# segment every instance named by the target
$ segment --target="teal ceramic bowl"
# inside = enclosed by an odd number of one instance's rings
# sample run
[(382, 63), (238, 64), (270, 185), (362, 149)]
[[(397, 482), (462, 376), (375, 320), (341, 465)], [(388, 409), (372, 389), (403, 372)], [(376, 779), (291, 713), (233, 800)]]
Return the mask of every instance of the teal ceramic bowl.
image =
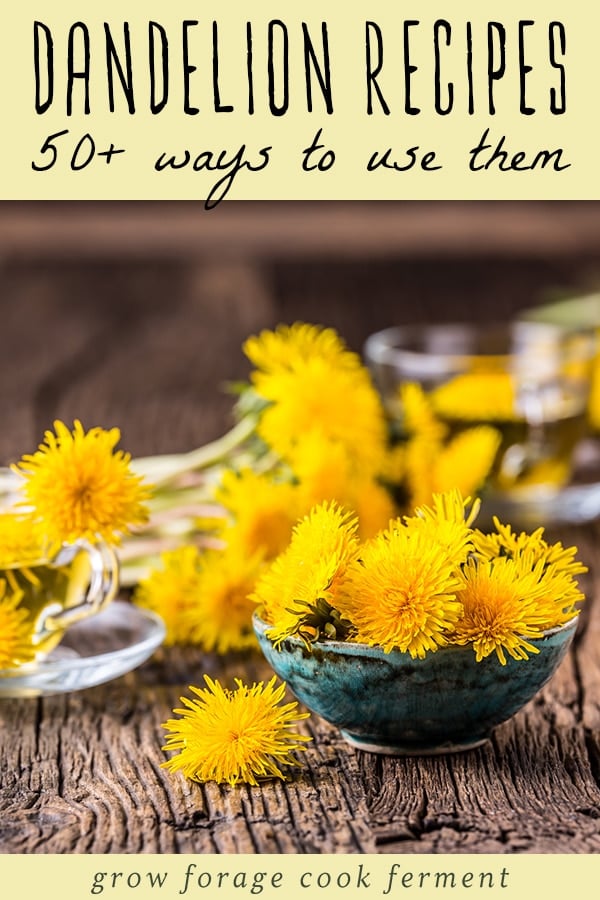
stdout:
[(449, 645), (429, 654), (423, 659), (412, 659), (409, 654), (397, 651), (387, 652), (362, 644), (339, 642), (316, 642), (310, 651), (299, 638), (286, 639), (276, 650), (265, 633), (268, 626), (255, 614), (254, 629), (264, 655), (276, 673), (307, 708), (339, 728), (346, 741), (363, 750), (396, 755), (417, 755), (453, 752), (476, 747), (488, 740), (494, 727), (507, 720), (529, 701), (551, 677), (566, 653), (576, 630), (577, 618), (559, 628), (549, 630), (533, 642), (540, 650), (526, 661), (509, 658), (503, 667), (494, 654), (477, 663), (472, 648)]

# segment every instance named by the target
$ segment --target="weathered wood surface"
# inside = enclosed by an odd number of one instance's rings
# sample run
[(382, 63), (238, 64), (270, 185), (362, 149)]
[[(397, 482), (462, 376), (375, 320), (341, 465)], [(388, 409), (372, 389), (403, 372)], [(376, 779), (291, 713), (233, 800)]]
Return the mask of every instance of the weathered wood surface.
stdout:
[[(591, 527), (559, 536), (578, 543), (592, 570), (587, 580), (589, 598), (574, 647), (551, 683), (526, 709), (496, 731), (490, 745), (461, 755), (404, 759), (374, 756), (350, 749), (335, 730), (313, 716), (305, 725), (315, 738), (306, 751), (306, 766), (287, 783), (268, 783), (259, 788), (200, 786), (161, 770), (164, 723), (190, 683), (200, 684), (203, 672), (230, 681), (235, 676), (249, 680), (270, 675), (259, 656), (220, 658), (189, 649), (162, 649), (143, 667), (109, 684), (67, 696), (0, 701), (0, 851), (13, 853), (120, 852), (348, 853), (461, 852), (528, 853), (600, 852), (600, 569), (596, 564), (599, 530)], [(229, 401), (218, 392), (222, 381), (246, 372), (238, 345), (246, 332), (303, 314), (294, 270), (262, 269), (262, 274), (241, 263), (224, 267), (151, 262), (57, 265), (7, 261), (0, 271), (0, 463), (6, 463), (33, 446), (54, 417), (122, 427), (125, 445), (137, 455), (188, 449), (216, 435), (226, 427)], [(356, 341), (394, 315), (390, 289), (386, 308), (375, 310), (352, 293), (356, 271), (344, 283), (339, 270), (321, 267), (321, 319), (337, 325)], [(455, 278), (456, 294), (436, 310), (450, 318), (456, 309), (475, 308), (477, 286), (490, 276), (490, 264)], [(523, 276), (526, 284), (547, 283), (555, 262), (542, 271), (517, 265), (511, 277)], [(402, 270), (406, 286), (433, 287), (424, 270)], [(512, 272), (501, 262), (495, 295), (499, 297)], [(318, 289), (303, 271), (307, 299), (317, 308)], [(386, 283), (394, 269), (370, 270), (371, 284)], [(523, 301), (523, 279), (503, 305)], [(428, 295), (424, 310), (431, 315), (436, 301)], [(449, 278), (442, 266), (435, 281)], [(403, 312), (415, 318), (409, 300)]]

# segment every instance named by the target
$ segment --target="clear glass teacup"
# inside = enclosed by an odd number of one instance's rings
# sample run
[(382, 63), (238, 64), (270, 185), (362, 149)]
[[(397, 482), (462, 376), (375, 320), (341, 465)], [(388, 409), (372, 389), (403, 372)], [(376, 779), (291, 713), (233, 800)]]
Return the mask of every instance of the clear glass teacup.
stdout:
[(497, 434), (497, 449), (485, 484), (492, 492), (513, 493), (521, 496), (529, 492), (556, 491), (569, 481), (575, 449), (586, 434), (587, 409), (593, 361), (597, 351), (597, 338), (591, 329), (520, 321), (511, 323), (473, 324), (418, 324), (386, 329), (367, 338), (365, 355), (383, 399), (389, 418), (402, 440), (405, 418), (406, 389), (418, 390), (431, 418), (444, 432), (447, 442), (477, 426), (486, 426)]
[(59, 644), (65, 633), (71, 626), (102, 611), (114, 598), (118, 589), (118, 563), (114, 550), (101, 541), (93, 544), (85, 540), (78, 540), (59, 547), (47, 554), (35, 555), (35, 543), (21, 557), (9, 558), (0, 551), (0, 581), (4, 603), (9, 602), (14, 608), (19, 640), (16, 644), (16, 657), (9, 662), (4, 658), (1, 668), (12, 669), (34, 663), (44, 658)]

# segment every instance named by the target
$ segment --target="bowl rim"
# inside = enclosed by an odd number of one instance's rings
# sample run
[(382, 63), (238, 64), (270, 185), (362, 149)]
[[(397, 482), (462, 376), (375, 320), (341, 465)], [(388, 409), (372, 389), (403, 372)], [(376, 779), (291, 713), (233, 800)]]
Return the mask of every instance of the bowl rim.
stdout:
[[(326, 641), (313, 641), (310, 646), (322, 651), (346, 652), (350, 655), (358, 655), (365, 652), (369, 653), (378, 652), (389, 658), (393, 654), (398, 654), (407, 658), (411, 658), (407, 652), (396, 649), (385, 652), (381, 646), (352, 641), (326, 640)], [(541, 642), (557, 634), (576, 630), (579, 619), (579, 612), (570, 619), (564, 623), (541, 632), (539, 636), (527, 638), (532, 643)], [(259, 614), (259, 610), (254, 610), (252, 617), (252, 621), (255, 632), (270, 642), (274, 646), (271, 640), (265, 632), (269, 625)], [(469, 650), (473, 653), (472, 648), (469, 644), (462, 645), (449, 643), (438, 647), (436, 653), (443, 652), (452, 652)], [(290, 642), (295, 646), (303, 648), (307, 644), (300, 638), (292, 635), (285, 638), (283, 642)], [(427, 654), (423, 661), (434, 654)]]

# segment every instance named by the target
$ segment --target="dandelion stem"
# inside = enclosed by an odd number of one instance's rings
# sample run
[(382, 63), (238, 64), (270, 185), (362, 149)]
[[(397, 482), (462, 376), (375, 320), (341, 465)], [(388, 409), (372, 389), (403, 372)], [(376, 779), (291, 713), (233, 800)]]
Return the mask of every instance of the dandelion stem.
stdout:
[(254, 432), (256, 424), (256, 416), (246, 415), (228, 432), (217, 440), (187, 453), (145, 457), (132, 460), (132, 467), (138, 475), (142, 475), (151, 480), (154, 489), (158, 488), (185, 474), (195, 470), (205, 469), (217, 463), (234, 450), (240, 447)]

